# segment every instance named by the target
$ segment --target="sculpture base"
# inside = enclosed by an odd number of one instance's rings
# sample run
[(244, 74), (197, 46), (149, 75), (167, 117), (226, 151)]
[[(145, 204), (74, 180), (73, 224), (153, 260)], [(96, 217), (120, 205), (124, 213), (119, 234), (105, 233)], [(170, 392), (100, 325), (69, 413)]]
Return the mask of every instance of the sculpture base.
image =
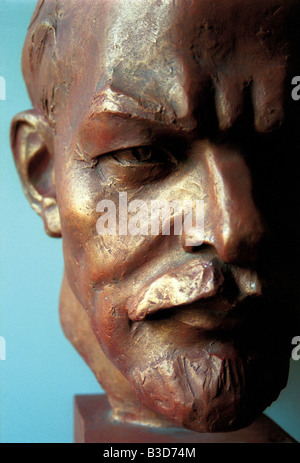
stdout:
[(110, 419), (110, 406), (105, 395), (82, 395), (75, 396), (74, 405), (74, 443), (166, 443), (232, 443), (298, 443), (277, 425), (272, 420), (263, 414), (251, 425), (238, 431), (226, 433), (199, 433), (179, 428), (155, 428), (139, 425), (118, 422)]

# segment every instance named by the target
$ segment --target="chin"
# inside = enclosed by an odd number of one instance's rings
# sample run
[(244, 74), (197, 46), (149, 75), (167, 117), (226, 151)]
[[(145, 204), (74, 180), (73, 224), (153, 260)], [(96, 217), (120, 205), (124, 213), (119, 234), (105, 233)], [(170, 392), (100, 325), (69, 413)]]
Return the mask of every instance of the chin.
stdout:
[(268, 354), (244, 356), (232, 344), (215, 341), (207, 349), (191, 349), (185, 353), (173, 353), (169, 356), (159, 358), (145, 368), (141, 366), (132, 370), (128, 378), (140, 401), (146, 406), (179, 426), (198, 432), (224, 432), (233, 431), (249, 425), (277, 398), (280, 392), (286, 385), (289, 368), (289, 358), (285, 355), (275, 357)]
[(206, 433), (235, 431), (251, 424), (269, 406), (277, 399), (282, 389), (286, 387), (288, 377), (291, 352), (290, 341), (290, 320), (288, 312), (283, 319), (279, 306), (272, 301), (249, 299), (221, 318), (210, 316), (211, 323), (203, 323), (203, 317), (195, 319), (193, 311), (189, 311), (190, 320), (181, 317), (182, 308), (160, 311), (155, 315), (134, 323), (129, 320), (124, 309), (114, 313), (112, 317), (104, 316), (104, 311), (97, 311), (98, 340), (104, 352), (125, 377), (141, 403), (152, 411), (168, 420), (172, 426), (182, 427), (198, 432)]

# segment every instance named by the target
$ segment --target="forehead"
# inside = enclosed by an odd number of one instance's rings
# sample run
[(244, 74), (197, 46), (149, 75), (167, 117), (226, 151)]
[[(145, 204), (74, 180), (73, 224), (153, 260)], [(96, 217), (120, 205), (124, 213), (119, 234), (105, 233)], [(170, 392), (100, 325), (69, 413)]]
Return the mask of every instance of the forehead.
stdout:
[[(57, 30), (57, 62), (60, 78), (60, 89), (63, 101), (62, 110), (67, 109), (73, 120), (72, 124), (79, 122), (79, 116), (94, 108), (96, 100), (105, 110), (119, 108), (124, 109), (140, 111), (140, 107), (154, 118), (165, 112), (171, 121), (174, 116), (181, 121), (193, 114), (196, 96), (202, 93), (211, 78), (218, 79), (218, 73), (239, 73), (239, 80), (246, 81), (253, 72), (253, 67), (270, 60), (284, 62), (287, 52), (287, 24), (293, 7), (297, 6), (297, 0), (253, 0), (249, 2), (242, 0), (96, 0), (87, 5), (85, 1), (75, 2), (71, 0), (63, 5)], [(117, 102), (112, 94), (123, 95)]]

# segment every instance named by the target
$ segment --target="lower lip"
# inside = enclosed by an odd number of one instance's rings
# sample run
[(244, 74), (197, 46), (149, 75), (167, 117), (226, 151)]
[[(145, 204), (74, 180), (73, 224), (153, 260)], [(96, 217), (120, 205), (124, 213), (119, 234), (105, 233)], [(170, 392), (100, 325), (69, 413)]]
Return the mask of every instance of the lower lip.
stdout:
[(186, 325), (205, 330), (230, 329), (236, 324), (236, 320), (234, 320), (229, 315), (232, 311), (232, 306), (229, 305), (223, 302), (210, 302), (206, 301), (197, 307), (186, 307), (178, 311), (174, 317), (175, 320)]
[(236, 310), (234, 310), (234, 306), (227, 301), (220, 299), (213, 298), (211, 299), (198, 301), (194, 303), (184, 306), (175, 307), (157, 312), (151, 316), (147, 317), (147, 320), (152, 321), (160, 319), (161, 320), (169, 320), (176, 323), (183, 324), (188, 326), (206, 331), (223, 330), (230, 330), (236, 327), (240, 321)]

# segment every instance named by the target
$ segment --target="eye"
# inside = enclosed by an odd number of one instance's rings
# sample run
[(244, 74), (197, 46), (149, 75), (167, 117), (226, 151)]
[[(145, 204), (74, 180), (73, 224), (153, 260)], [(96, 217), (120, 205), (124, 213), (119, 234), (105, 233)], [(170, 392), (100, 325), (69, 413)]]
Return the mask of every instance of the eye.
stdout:
[(101, 167), (102, 173), (114, 177), (114, 182), (124, 184), (124, 186), (133, 187), (139, 186), (159, 179), (164, 178), (177, 169), (178, 162), (169, 150), (155, 146), (141, 146), (112, 152), (99, 158), (99, 167)]
[(170, 164), (177, 165), (177, 162), (174, 156), (167, 150), (159, 147), (147, 146), (143, 146), (141, 147), (136, 147), (112, 153), (112, 157), (118, 162), (123, 165), (147, 165), (151, 164), (160, 165), (165, 165)]

